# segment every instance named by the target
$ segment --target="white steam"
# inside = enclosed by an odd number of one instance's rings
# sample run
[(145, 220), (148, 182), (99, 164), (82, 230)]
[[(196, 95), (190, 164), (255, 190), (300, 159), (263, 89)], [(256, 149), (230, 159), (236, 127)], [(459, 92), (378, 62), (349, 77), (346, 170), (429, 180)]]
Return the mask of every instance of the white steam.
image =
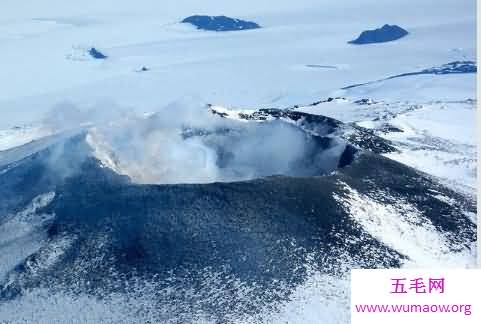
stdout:
[(322, 150), (311, 136), (293, 124), (279, 120), (264, 122), (241, 122), (221, 117), (210, 112), (205, 105), (200, 105), (197, 101), (193, 103), (184, 101), (171, 104), (155, 113), (147, 116), (135, 116), (126, 110), (107, 108), (100, 113), (95, 109), (81, 111), (69, 105), (58, 106), (45, 120), (50, 127), (77, 127), (81, 125), (88, 125), (87, 143), (92, 147), (94, 156), (106, 166), (118, 173), (127, 175), (134, 181), (140, 183), (201, 183), (239, 181), (274, 175), (308, 176), (321, 174), (334, 170), (345, 147), (343, 142)]

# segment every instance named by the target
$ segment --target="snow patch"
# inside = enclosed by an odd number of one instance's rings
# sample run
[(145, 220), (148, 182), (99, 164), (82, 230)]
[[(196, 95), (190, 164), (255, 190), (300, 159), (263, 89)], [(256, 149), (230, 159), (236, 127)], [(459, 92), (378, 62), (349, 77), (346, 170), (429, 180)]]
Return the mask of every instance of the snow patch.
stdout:
[(53, 219), (55, 215), (47, 214), (38, 214), (36, 211), (50, 204), (55, 196), (54, 191), (35, 197), (29, 205), (19, 212), (14, 215), (7, 216), (5, 220), (0, 225), (0, 281), (3, 280), (7, 273), (27, 257), (39, 250), (44, 243), (46, 238), (46, 233), (42, 230), (42, 226)]
[(41, 126), (19, 126), (11, 128), (0, 130), (0, 152), (12, 148), (23, 145), (38, 139), (51, 135), (53, 133), (48, 129)]
[[(471, 251), (458, 246), (451, 246), (447, 238), (425, 217), (412, 205), (398, 198), (395, 204), (380, 203), (370, 196), (361, 194), (346, 184), (340, 183), (346, 192), (346, 196), (335, 194), (334, 197), (360, 226), (367, 232), (387, 246), (408, 257), (409, 261), (404, 263), (404, 267), (444, 267), (449, 268), (474, 266), (475, 261)], [(381, 197), (386, 197), (389, 193), (378, 191), (372, 196)], [(454, 249), (462, 249), (464, 252), (453, 252)]]

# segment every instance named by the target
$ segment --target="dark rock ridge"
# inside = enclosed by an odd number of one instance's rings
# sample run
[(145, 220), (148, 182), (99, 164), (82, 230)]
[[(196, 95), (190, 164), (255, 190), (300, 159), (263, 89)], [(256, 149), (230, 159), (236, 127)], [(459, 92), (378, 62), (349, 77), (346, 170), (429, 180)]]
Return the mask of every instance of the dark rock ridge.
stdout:
[(95, 48), (93, 46), (89, 51), (89, 53), (93, 58), (98, 59), (105, 59), (108, 57), (102, 53)]
[(389, 77), (388, 79), (398, 78), (400, 77), (416, 75), (429, 74), (441, 75), (448, 74), (477, 73), (477, 69), (476, 62), (472, 61), (455, 61), (440, 66), (438, 67), (434, 67), (415, 72), (405, 73)]
[(357, 39), (347, 42), (353, 44), (362, 45), (360, 44), (382, 43), (396, 40), (408, 35), (408, 32), (402, 28), (396, 25), (390, 25), (386, 24), (382, 27), (377, 29), (363, 31)]
[(256, 29), (261, 27), (258, 24), (254, 22), (237, 19), (224, 16), (217, 16), (197, 15), (193, 15), (195, 16), (190, 16), (181, 21), (184, 23), (189, 23), (195, 26), (199, 29), (210, 31), (237, 31), (241, 30)]
[(406, 77), (420, 75), (437, 75), (456, 74), (460, 74), (477, 73), (477, 65), (475, 61), (454, 61), (437, 67), (433, 67), (421, 70), (422, 71), (409, 72), (396, 75), (388, 77), (383, 79), (362, 83), (347, 86), (342, 88), (343, 90), (376, 83), (388, 80), (402, 77)]
[[(250, 114), (243, 113), (239, 113), (239, 118), (247, 120), (263, 120), (276, 119), (291, 120), (299, 127), (311, 134), (322, 137), (333, 137), (345, 140), (351, 145), (357, 148), (371, 151), (378, 154), (395, 152), (398, 151), (389, 140), (384, 139), (376, 135), (373, 130), (367, 129), (354, 124), (345, 124), (335, 119), (320, 115), (315, 115), (297, 111), (290, 109), (283, 109), (270, 108), (266, 109), (260, 109)], [(321, 103), (333, 101), (333, 98), (328, 98), (327, 100), (319, 101), (310, 105), (317, 105)], [(225, 114), (220, 113), (221, 116), (226, 117)], [(213, 113), (219, 114), (214, 109)]]

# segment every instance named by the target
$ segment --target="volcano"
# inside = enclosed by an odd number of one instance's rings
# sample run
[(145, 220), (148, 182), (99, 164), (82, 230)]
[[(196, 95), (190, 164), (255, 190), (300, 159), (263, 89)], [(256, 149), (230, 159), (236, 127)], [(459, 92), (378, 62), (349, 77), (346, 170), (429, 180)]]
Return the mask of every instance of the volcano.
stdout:
[[(180, 130), (182, 142), (194, 138), (214, 152), (214, 162), (221, 176), (196, 183), (195, 177), (186, 183), (172, 183), (172, 177), (164, 177), (166, 183), (140, 183), (122, 167), (122, 154), (101, 155), (89, 127), (44, 138), (0, 153), (0, 247), (2, 258), (0, 300), (9, 308), (32, 299), (63, 305), (81, 303), (96, 310), (116, 304), (128, 308), (105, 315), (109, 321), (124, 316), (155, 322), (196, 321), (230, 322), (233, 318), (247, 317), (249, 321), (260, 321), (264, 310), (278, 308), (315, 274), (334, 281), (343, 279), (351, 268), (379, 268), (412, 265), (436, 265), (473, 250), (477, 228), (467, 214), (475, 211), (475, 203), (438, 183), (430, 176), (380, 155), (395, 149), (389, 142), (361, 127), (343, 123), (332, 118), (289, 110), (265, 109), (233, 115), (212, 106), (209, 113), (221, 124), (214, 128), (184, 127)], [(303, 141), (279, 143), (288, 152), (296, 151), (288, 163), (269, 168), (263, 151), (268, 152), (275, 141), (265, 139), (265, 126), (270, 131), (278, 129)], [(239, 159), (235, 152), (250, 145), (259, 163)], [(151, 126), (158, 116), (150, 116), (144, 121)], [(304, 146), (302, 150), (294, 148), (291, 143)]]

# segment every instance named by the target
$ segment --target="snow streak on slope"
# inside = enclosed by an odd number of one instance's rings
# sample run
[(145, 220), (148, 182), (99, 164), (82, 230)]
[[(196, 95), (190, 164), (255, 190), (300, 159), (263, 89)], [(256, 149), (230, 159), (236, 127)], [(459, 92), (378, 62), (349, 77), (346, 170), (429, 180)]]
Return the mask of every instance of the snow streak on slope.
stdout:
[[(295, 110), (329, 116), (347, 122), (354, 123), (362, 127), (373, 130), (376, 134), (390, 141), (399, 151), (386, 153), (386, 156), (439, 178), (443, 183), (470, 196), (474, 195), (476, 184), (477, 149), (476, 144), (476, 109), (477, 101), (469, 97), (462, 100), (450, 100), (457, 96), (458, 92), (454, 91), (447, 95), (449, 100), (433, 100), (429, 101), (415, 100), (395, 101), (385, 100), (381, 97), (384, 93), (380, 90), (375, 92), (375, 99), (338, 98), (331, 101), (311, 106), (302, 106)], [(412, 91), (414, 97), (422, 90)], [(472, 91), (471, 96), (476, 92)]]
[(53, 219), (54, 215), (44, 214), (38, 214), (37, 210), (48, 205), (55, 197), (55, 193), (51, 192), (37, 197), (23, 210), (16, 214), (0, 218), (0, 281), (4, 280), (7, 273), (10, 271), (27, 257), (40, 249), (45, 242), (46, 236), (42, 227), (47, 223)]
[(372, 194), (372, 197), (358, 193), (347, 185), (342, 184), (349, 193), (348, 198), (343, 198), (336, 194), (335, 197), (358, 223), (369, 233), (385, 244), (409, 258), (408, 262), (404, 266), (408, 267), (439, 268), (475, 267), (475, 258), (473, 254), (476, 249), (474, 245), (469, 249), (463, 246), (453, 246), (445, 235), (437, 230), (430, 220), (426, 218), (413, 206), (399, 198), (395, 204), (379, 203), (374, 197), (388, 197), (389, 193), (380, 191)]
[(348, 278), (315, 273), (305, 282), (301, 285), (292, 293), (290, 301), (281, 306), (278, 312), (273, 312), (268, 316), (264, 323), (268, 323), (281, 324), (285, 323), (300, 324), (315, 324), (320, 322), (325, 323), (340, 324), (349, 323), (350, 317), (348, 310), (350, 306), (350, 283)]
[(382, 136), (396, 143), (401, 148), (400, 152), (387, 154), (391, 158), (441, 178), (445, 184), (468, 194), (475, 194), (477, 179), (477, 173), (476, 116), (476, 102), (468, 101), (464, 102), (453, 102), (424, 104), (421, 108), (401, 114), (389, 120), (389, 124), (402, 130), (404, 132), (388, 132)]

